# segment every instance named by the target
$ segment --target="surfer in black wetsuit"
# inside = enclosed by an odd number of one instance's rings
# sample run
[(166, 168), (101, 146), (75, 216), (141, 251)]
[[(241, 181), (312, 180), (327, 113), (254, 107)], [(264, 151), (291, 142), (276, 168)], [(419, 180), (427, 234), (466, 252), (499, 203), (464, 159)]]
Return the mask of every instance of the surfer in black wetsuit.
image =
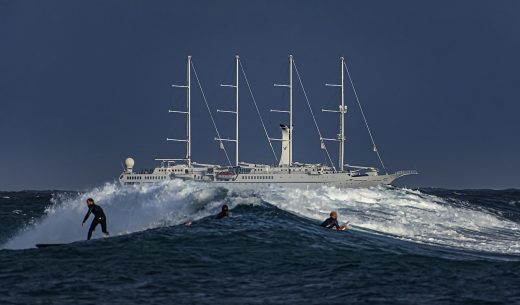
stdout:
[(109, 234), (107, 230), (106, 219), (106, 217), (102, 208), (94, 203), (94, 201), (91, 197), (86, 200), (89, 209), (83, 220), (82, 225), (86, 222), (91, 213), (94, 214), (94, 218), (91, 224), (88, 232), (88, 236), (87, 240), (90, 240), (93, 232), (98, 224), (101, 224), (103, 234), (104, 233), (107, 237)]
[(216, 219), (221, 219), (225, 217), (229, 216), (229, 209), (227, 205), (223, 205), (222, 208), (221, 212), (216, 216)]
[(331, 229), (335, 228), (337, 230), (346, 230), (348, 226), (344, 225), (340, 226), (337, 220), (337, 213), (336, 211), (332, 211), (330, 214), (330, 217), (324, 221), (321, 225), (321, 226), (326, 228)]

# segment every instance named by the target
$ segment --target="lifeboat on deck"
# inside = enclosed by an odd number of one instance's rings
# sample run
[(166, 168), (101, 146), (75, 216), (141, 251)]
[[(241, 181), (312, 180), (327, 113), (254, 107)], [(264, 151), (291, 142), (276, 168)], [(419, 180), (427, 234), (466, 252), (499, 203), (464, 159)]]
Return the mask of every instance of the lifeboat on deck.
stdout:
[(235, 172), (231, 171), (227, 171), (225, 172), (221, 172), (216, 175), (217, 179), (222, 180), (232, 180), (237, 176)]

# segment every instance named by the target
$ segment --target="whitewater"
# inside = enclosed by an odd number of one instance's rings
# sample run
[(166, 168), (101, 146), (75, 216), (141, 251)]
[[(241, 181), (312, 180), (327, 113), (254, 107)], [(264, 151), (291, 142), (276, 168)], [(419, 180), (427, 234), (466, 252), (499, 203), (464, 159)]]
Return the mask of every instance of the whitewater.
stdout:
[[(108, 228), (112, 236), (119, 236), (156, 228), (181, 225), (189, 221), (196, 221), (217, 214), (224, 203), (232, 210), (239, 205), (271, 205), (295, 215), (311, 220), (317, 224), (326, 219), (331, 210), (338, 210), (340, 223), (349, 222), (352, 230), (423, 244), (480, 252), (516, 255), (520, 255), (520, 225), (491, 209), (472, 205), (463, 200), (447, 199), (415, 190), (381, 186), (361, 189), (340, 189), (332, 187), (305, 190), (272, 186), (249, 191), (224, 189), (197, 182), (174, 180), (160, 184), (123, 187), (114, 182), (76, 194), (64, 193), (53, 196), (51, 205), (47, 207), (43, 216), (29, 222), (1, 247), (7, 249), (21, 249), (32, 248), (38, 243), (67, 243), (85, 240), (89, 221), (82, 227), (81, 222), (87, 210), (85, 200), (91, 196), (104, 209), (108, 219)], [(99, 227), (94, 234), (94, 239), (101, 236)]]

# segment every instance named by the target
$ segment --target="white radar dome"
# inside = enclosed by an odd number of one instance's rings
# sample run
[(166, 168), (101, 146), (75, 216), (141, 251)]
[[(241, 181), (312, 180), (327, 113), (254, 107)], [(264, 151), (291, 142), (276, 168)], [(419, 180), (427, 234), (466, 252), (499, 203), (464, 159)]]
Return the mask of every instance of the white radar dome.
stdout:
[(125, 162), (126, 167), (129, 169), (133, 168), (134, 164), (135, 164), (134, 159), (133, 159), (129, 157), (129, 158), (126, 159)]

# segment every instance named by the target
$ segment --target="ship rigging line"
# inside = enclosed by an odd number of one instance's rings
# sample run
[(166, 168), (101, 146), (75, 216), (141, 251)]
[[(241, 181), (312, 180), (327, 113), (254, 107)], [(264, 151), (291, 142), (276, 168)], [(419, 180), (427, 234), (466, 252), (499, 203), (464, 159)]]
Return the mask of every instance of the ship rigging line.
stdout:
[(348, 68), (345, 60), (344, 65), (351, 85), (358, 105), (360, 109), (363, 118), (369, 134), (371, 140), (373, 145), (373, 149), (376, 153), (381, 164), (386, 173), (386, 171), (387, 171), (385, 166), (380, 155), (376, 145), (370, 129), (365, 115), (359, 99)]
[[(200, 89), (206, 106), (212, 122), (216, 132), (218, 139), (221, 139), (221, 137), (212, 114), (208, 103), (206, 99), (205, 94), (202, 87), (195, 68), (194, 65), (193, 61), (191, 61), (191, 65), (192, 67)], [(224, 151), (225, 155), (230, 166), (231, 167), (233, 166), (232, 165), (226, 149), (221, 140), (220, 141), (220, 146)]]
[[(334, 170), (335, 172), (336, 170), (334, 164), (331, 159), (330, 155), (327, 149), (318, 125), (313, 112), (302, 81), (294, 59), (293, 60), (293, 64), (305, 97), (308, 106), (314, 122), (315, 126), (320, 138), (320, 142), (321, 146), (325, 151), (330, 163)], [(291, 128), (292, 130), (292, 125)], [(339, 169), (342, 170), (344, 169)]]
[(274, 150), (271, 140), (268, 135), (266, 128), (261, 115), (255, 99), (253, 94), (247, 77), (241, 60), (239, 60), (239, 62), (243, 75), (252, 98), (252, 100), (256, 109), (257, 113), (259, 117), (264, 131), (267, 139), (268, 141), (274, 157), (277, 163), (278, 163), (278, 159)]

